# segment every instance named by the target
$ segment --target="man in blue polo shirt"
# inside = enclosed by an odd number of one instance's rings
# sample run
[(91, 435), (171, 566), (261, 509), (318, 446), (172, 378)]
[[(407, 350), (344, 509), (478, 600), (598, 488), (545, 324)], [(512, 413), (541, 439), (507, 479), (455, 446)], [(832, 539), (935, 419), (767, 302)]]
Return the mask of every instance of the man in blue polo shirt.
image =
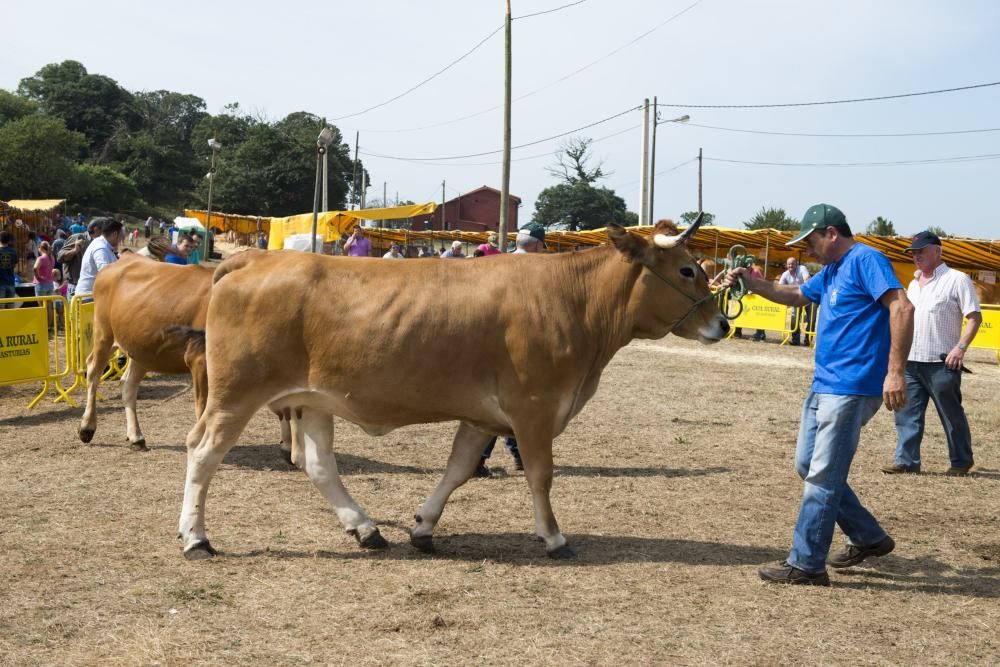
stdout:
[[(882, 556), (893, 550), (895, 543), (861, 502), (847, 483), (850, 466), (858, 445), (861, 429), (883, 403), (890, 410), (898, 410), (906, 404), (905, 367), (912, 339), (914, 309), (888, 261), (880, 252), (856, 242), (842, 212), (834, 206), (819, 204), (810, 208), (803, 218), (800, 231), (787, 245), (805, 241), (808, 253), (825, 267), (803, 285), (780, 285), (746, 276), (750, 290), (772, 301), (799, 308), (813, 302), (820, 305), (813, 384), (804, 401), (795, 457), (797, 474), (804, 480), (804, 491), (790, 553), (784, 562), (758, 570), (761, 578), (772, 583), (830, 585), (826, 564), (838, 569), (853, 566), (872, 556)], [(849, 538), (845, 549), (827, 558), (836, 523)], [(728, 274), (723, 284), (729, 285), (746, 269), (738, 268)]]

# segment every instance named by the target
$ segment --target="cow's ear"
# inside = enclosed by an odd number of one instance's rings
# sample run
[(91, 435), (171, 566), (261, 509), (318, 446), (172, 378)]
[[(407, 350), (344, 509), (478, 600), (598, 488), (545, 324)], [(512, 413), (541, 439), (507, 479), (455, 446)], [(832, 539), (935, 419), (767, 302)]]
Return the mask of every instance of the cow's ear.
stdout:
[(607, 231), (609, 239), (619, 252), (629, 261), (638, 261), (642, 259), (649, 247), (648, 243), (641, 237), (630, 232), (620, 225), (612, 223), (607, 226)]

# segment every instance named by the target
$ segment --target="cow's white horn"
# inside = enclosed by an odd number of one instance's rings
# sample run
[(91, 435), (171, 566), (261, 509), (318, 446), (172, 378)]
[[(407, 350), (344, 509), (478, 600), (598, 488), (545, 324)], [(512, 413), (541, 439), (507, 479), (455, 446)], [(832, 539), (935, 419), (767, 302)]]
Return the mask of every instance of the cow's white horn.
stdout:
[(653, 238), (654, 242), (657, 247), (667, 249), (675, 247), (681, 240), (680, 235), (673, 236), (662, 234), (655, 234)]

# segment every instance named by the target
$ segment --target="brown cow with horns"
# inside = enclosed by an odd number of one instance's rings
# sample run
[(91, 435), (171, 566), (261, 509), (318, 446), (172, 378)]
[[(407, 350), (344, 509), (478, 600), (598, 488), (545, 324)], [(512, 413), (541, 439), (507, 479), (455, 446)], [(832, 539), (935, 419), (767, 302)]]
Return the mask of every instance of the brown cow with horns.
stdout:
[[(206, 408), (187, 438), (188, 462), (179, 532), (187, 559), (208, 558), (216, 553), (206, 538), (204, 515), (207, 492), (212, 476), (255, 412), (265, 406), (292, 416), (293, 448), (301, 442), (307, 474), (334, 509), (346, 529), (365, 548), (387, 547), (376, 526), (341, 484), (333, 452), (334, 414), (355, 423), (376, 436), (408, 424), (459, 420), (444, 478), (417, 512), (410, 541), (418, 550), (433, 551), (432, 532), (451, 493), (468, 479), (492, 434), (514, 435), (518, 440), (533, 501), (536, 531), (552, 558), (573, 556), (557, 524), (549, 499), (553, 474), (552, 443), (596, 391), (603, 369), (619, 349), (635, 338), (660, 338), (670, 333), (708, 343), (719, 341), (730, 328), (708, 289), (706, 277), (685, 246), (701, 219), (680, 234), (672, 222), (660, 221), (649, 241), (614, 224), (607, 229), (612, 245), (577, 253), (491, 257), (473, 261), (397, 263), (289, 252), (248, 252), (227, 261), (215, 274), (206, 326), (208, 393)], [(437, 364), (445, 357), (456, 367), (477, 368), (477, 373), (443, 374)], [(315, 286), (337, 287), (337, 299)]]

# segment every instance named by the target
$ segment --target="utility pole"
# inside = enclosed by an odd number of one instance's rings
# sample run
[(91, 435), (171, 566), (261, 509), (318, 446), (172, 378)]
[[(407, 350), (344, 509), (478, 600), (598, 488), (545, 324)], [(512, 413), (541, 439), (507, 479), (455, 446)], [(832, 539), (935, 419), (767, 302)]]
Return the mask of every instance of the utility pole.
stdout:
[(356, 131), (356, 136), (354, 158), (354, 163), (352, 175), (351, 210), (354, 210), (355, 204), (357, 200), (357, 188), (358, 182), (357, 178), (358, 162), (358, 149), (359, 131)]
[(443, 179), (442, 184), (442, 193), (441, 204), (442, 218), (441, 222), (443, 231), (447, 231), (449, 228), (446, 222), (445, 191), (446, 183)]
[[(322, 155), (322, 211), (325, 212), (329, 210), (328, 205), (328, 151), (324, 151)], [(321, 129), (327, 127), (327, 123), (326, 118), (323, 117)]]
[(649, 225), (649, 220), (648, 206), (649, 200), (649, 167), (648, 163), (649, 159), (649, 101), (647, 97), (643, 102), (642, 138), (641, 157), (640, 202), (639, 225)]
[(503, 152), (500, 203), (499, 234), (499, 247), (502, 252), (506, 252), (509, 220), (509, 194), (511, 139), (511, 83), (512, 79), (511, 64), (512, 60), (511, 37), (511, 5), (510, 0), (506, 0), (505, 30), (504, 71), (504, 112), (503, 135)]
[(361, 173), (361, 185), (360, 204), (360, 208), (364, 210), (366, 203), (367, 177), (366, 171), (362, 170)]
[(702, 148), (699, 148), (698, 165), (698, 211), (700, 214), (703, 210), (702, 193), (702, 166), (703, 162), (702, 157)]
[(652, 148), (650, 157), (649, 180), (649, 196), (648, 213), (650, 220), (650, 225), (656, 217), (654, 207), (655, 166), (656, 154), (656, 139), (658, 119), (657, 102), (657, 97), (654, 95), (652, 121)]

